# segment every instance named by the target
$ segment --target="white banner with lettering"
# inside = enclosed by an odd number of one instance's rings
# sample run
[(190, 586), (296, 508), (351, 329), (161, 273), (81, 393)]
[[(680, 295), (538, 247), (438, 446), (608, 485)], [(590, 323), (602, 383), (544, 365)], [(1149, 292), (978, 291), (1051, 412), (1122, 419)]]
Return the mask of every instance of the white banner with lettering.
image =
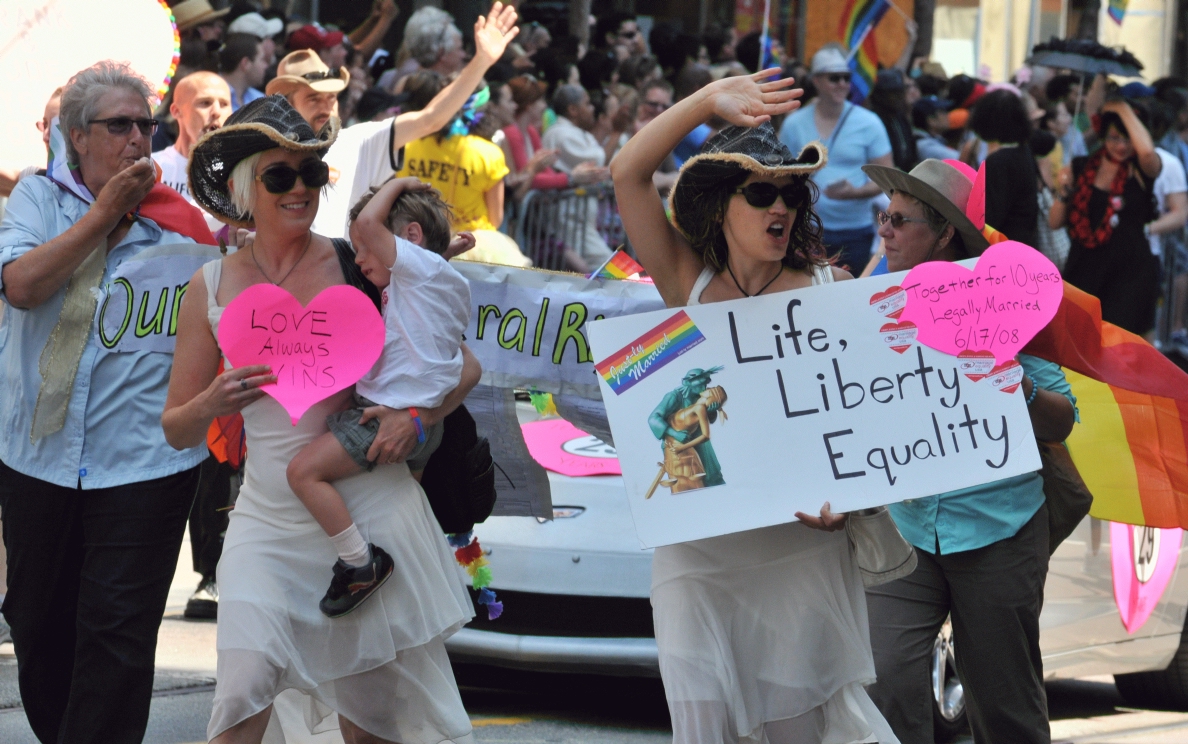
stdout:
[(793, 521), (795, 512), (818, 513), (825, 502), (837, 513), (983, 484), (1041, 468), (1022, 388), (1022, 369), (1013, 361), (992, 372), (916, 343), (916, 326), (897, 320), (904, 307), (900, 273), (748, 299), (666, 310), (593, 322), (589, 329), (598, 375), (639, 537), (647, 548)]
[(95, 343), (103, 350), (115, 353), (138, 352), (156, 352), (173, 353), (176, 341), (178, 311), (191, 278), (204, 264), (221, 257), (218, 247), (194, 243), (181, 243), (154, 246), (121, 263), (112, 273), (111, 278), (101, 288), (95, 319)]

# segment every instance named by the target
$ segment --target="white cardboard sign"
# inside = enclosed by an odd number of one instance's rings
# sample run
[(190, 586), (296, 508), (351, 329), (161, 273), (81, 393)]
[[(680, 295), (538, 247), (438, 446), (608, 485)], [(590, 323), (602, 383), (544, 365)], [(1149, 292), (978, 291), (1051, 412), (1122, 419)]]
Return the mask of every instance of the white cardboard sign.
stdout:
[(647, 548), (794, 521), (796, 511), (817, 514), (827, 500), (835, 513), (876, 506), (983, 484), (1042, 467), (1019, 381), (962, 369), (958, 359), (918, 344), (914, 328), (898, 321), (897, 289), (906, 272), (770, 295), (606, 319), (588, 325), (595, 362), (638, 534)]

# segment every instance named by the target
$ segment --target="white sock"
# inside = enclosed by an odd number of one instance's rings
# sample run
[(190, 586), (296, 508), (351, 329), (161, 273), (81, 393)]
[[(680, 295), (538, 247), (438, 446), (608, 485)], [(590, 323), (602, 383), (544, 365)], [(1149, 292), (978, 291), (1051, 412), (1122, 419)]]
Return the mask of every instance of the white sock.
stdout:
[(368, 544), (363, 539), (356, 525), (352, 523), (347, 529), (337, 535), (331, 536), (330, 538), (341, 560), (348, 565), (354, 567), (360, 567), (366, 565), (370, 559), (370, 550)]

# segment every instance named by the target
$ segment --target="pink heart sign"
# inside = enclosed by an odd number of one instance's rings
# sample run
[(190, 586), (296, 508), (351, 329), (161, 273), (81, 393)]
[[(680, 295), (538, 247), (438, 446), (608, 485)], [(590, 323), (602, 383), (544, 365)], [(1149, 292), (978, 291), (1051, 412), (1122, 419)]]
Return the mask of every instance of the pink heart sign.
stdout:
[(248, 288), (226, 306), (219, 324), (219, 345), (234, 367), (268, 364), (279, 378), (277, 384), (261, 388), (285, 408), (295, 426), (306, 411), (316, 403), (354, 384), (371, 369), (383, 349), (386, 328), (373, 303), (363, 292), (350, 286), (340, 285), (324, 289), (304, 308), (288, 291), (270, 284), (257, 284)]
[(913, 322), (918, 328), (918, 342), (937, 350), (955, 356), (964, 351), (990, 351), (999, 365), (1013, 358), (1055, 315), (1063, 296), (1063, 284), (1059, 271), (1051, 261), (1033, 248), (1015, 241), (1004, 241), (988, 248), (972, 270), (951, 262), (927, 262), (912, 268), (902, 283), (908, 298), (900, 320)]

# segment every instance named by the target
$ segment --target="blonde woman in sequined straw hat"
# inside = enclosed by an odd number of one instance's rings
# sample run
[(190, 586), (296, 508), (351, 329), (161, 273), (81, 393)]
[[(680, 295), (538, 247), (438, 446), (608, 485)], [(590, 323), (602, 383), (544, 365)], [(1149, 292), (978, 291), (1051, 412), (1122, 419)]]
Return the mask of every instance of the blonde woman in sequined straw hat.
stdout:
[[(418, 438), (409, 414), (380, 406), (366, 410), (382, 421), (374, 447), (378, 467), (335, 483), (362, 536), (390, 550), (389, 564), (364, 567), (379, 572), (394, 565), (392, 577), (352, 614), (332, 620), (318, 610), (336, 548), (288, 486), (285, 471), (296, 453), (327, 429), (326, 416), (347, 407), (353, 386), (314, 405), (295, 426), (279, 403), (259, 389), (278, 380), (273, 369), (260, 365), (221, 370), (218, 326), (224, 307), (252, 285), (274, 283), (305, 306), (325, 289), (359, 278), (349, 245), (311, 232), (328, 169), (320, 157), (336, 135), (333, 123), (318, 135), (283, 96), (268, 96), (246, 105), (193, 147), (190, 170), (191, 193), (204, 208), (233, 225), (256, 227), (255, 245), (207, 265), (192, 277), (179, 314), (176, 354), (162, 425), (168, 442), (177, 448), (203, 444), (213, 418), (242, 412), (249, 451), (243, 483), (229, 522), (217, 575), (219, 591), (218, 676), (207, 736), (218, 744), (262, 741), (277, 694), (293, 688), (303, 693), (300, 719), (287, 723), (319, 731), (338, 723), (347, 742), (419, 744), (472, 741), (471, 726), (454, 681), (443, 640), (473, 618), (473, 609), (448, 546), (421, 489), (401, 461)], [(477, 363), (466, 352), (461, 382), (439, 408), (419, 410), (424, 425), (433, 425), (456, 407), (478, 379)]]

